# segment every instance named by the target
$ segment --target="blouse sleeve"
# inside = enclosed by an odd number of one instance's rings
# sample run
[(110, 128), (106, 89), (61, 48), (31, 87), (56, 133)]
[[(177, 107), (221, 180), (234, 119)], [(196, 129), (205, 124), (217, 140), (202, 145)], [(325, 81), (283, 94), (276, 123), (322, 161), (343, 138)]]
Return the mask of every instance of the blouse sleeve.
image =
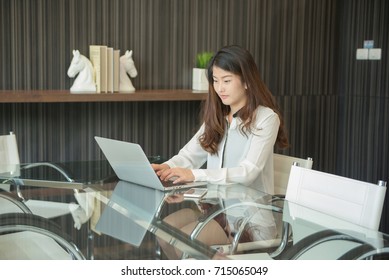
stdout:
[(207, 159), (207, 153), (201, 146), (198, 139), (202, 134), (204, 130), (204, 124), (186, 145), (181, 149), (177, 155), (173, 157), (169, 160), (164, 163), (168, 164), (171, 168), (175, 167), (179, 167), (193, 169), (197, 169), (201, 167), (205, 163)]

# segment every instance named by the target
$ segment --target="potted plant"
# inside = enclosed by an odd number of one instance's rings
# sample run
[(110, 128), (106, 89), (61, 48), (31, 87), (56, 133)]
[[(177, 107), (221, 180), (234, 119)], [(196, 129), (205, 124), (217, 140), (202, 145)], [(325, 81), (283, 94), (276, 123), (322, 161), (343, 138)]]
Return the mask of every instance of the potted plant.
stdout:
[(196, 59), (196, 66), (193, 70), (192, 79), (192, 88), (193, 90), (206, 91), (208, 90), (208, 81), (206, 75), (206, 70), (207, 66), (213, 55), (213, 53), (211, 52), (202, 52), (197, 54)]

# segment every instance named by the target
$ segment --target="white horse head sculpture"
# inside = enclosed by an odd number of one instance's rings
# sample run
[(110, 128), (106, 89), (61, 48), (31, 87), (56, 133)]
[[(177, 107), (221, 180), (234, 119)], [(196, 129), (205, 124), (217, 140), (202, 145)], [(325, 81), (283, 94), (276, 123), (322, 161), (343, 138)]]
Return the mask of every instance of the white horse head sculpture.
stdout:
[(124, 55), (120, 57), (120, 84), (119, 91), (122, 92), (132, 92), (136, 91), (130, 79), (127, 74), (128, 73), (129, 74), (131, 78), (135, 78), (138, 74), (134, 62), (132, 58), (133, 52), (132, 50), (130, 51), (127, 50)]
[(67, 73), (70, 78), (74, 78), (78, 74), (77, 78), (75, 79), (70, 91), (76, 93), (96, 93), (96, 85), (93, 76), (93, 67), (91, 62), (77, 50), (73, 50), (73, 58), (69, 67)]

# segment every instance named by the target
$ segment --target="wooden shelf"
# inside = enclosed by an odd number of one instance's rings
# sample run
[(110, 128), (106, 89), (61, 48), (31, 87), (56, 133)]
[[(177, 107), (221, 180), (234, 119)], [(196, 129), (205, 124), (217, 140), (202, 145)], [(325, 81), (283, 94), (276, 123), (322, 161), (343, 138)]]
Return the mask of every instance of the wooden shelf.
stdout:
[(179, 89), (175, 90), (140, 90), (133, 93), (111, 93), (89, 94), (73, 94), (66, 90), (0, 90), (0, 103), (52, 103), (75, 102), (118, 102), (127, 101), (125, 102), (136, 101), (189, 101), (204, 100), (206, 97), (206, 93), (187, 89)]

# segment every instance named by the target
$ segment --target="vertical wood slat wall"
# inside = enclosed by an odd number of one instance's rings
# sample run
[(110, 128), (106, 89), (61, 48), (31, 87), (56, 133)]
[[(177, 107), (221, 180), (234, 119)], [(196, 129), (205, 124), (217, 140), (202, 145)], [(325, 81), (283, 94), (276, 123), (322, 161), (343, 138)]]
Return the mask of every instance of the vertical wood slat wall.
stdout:
[[(69, 89), (73, 81), (66, 74), (74, 48), (88, 56), (89, 44), (106, 44), (122, 51), (132, 48), (139, 75), (132, 81), (137, 89), (191, 88), (191, 72), (197, 52), (205, 50), (215, 51), (226, 44), (238, 44), (244, 46), (253, 54), (263, 78), (280, 104), (289, 132), (291, 147), (283, 153), (302, 157), (313, 156), (315, 169), (321, 170), (372, 182), (381, 179), (388, 180), (388, 108), (388, 47), (389, 6), (386, 0), (322, 0), (316, 1), (294, 0), (45, 0), (22, 1), (2, 0), (0, 4), (0, 89)], [(196, 102), (162, 102), (51, 104), (0, 104), (0, 134), (13, 130), (17, 133), (22, 161), (94, 159), (101, 156), (93, 141), (94, 134), (139, 142), (149, 154), (158, 153), (166, 157), (173, 155), (191, 136), (198, 125), (198, 114), (200, 103)], [(373, 39), (378, 47), (382, 48), (383, 57), (381, 61), (355, 61), (355, 50), (363, 45), (364, 39)]]
[[(389, 182), (389, 62), (388, 58), (389, 52), (389, 1), (381, 0), (368, 1), (364, 0), (353, 1), (347, 0), (340, 6), (339, 39), (338, 66), (336, 70), (338, 78), (337, 96), (339, 96), (338, 139), (337, 165), (336, 170), (339, 174), (375, 183), (381, 179)], [(382, 49), (382, 59), (378, 61), (355, 60), (355, 48), (363, 48), (363, 40), (374, 40), (375, 47)], [(384, 232), (389, 232), (389, 206), (388, 199), (389, 195), (387, 191), (380, 227)]]

